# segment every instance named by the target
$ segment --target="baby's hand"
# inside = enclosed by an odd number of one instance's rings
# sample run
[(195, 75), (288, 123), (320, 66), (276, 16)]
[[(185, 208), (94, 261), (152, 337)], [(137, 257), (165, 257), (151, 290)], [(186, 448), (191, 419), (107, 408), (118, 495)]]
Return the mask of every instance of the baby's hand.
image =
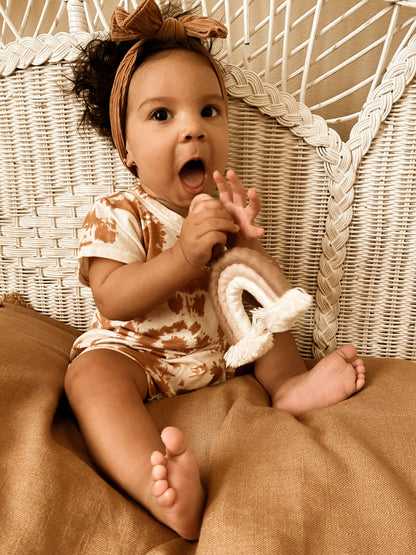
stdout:
[(254, 224), (254, 220), (260, 211), (260, 200), (255, 190), (251, 188), (246, 192), (241, 182), (233, 170), (229, 170), (226, 175), (229, 182), (217, 171), (214, 172), (213, 176), (218, 188), (220, 201), (223, 206), (232, 217), (235, 223), (239, 225), (239, 233), (244, 240), (255, 239), (261, 237), (264, 233), (264, 229), (259, 227)]
[(195, 268), (200, 269), (207, 265), (211, 259), (215, 245), (224, 245), (226, 244), (229, 233), (237, 233), (240, 227), (234, 222), (232, 217), (219, 201), (212, 198), (208, 197), (197, 204), (195, 208), (189, 211), (188, 215), (183, 222), (181, 233), (178, 242), (186, 261)]

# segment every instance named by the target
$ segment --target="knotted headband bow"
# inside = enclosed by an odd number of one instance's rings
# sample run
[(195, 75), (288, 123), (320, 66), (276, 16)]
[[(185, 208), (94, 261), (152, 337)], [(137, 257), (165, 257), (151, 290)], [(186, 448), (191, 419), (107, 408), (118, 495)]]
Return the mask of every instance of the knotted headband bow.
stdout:
[(207, 38), (212, 37), (225, 38), (227, 35), (227, 29), (219, 22), (211, 18), (194, 15), (187, 15), (183, 16), (178, 19), (168, 18), (164, 21), (162, 15), (158, 6), (154, 0), (145, 0), (134, 12), (130, 14), (120, 7), (116, 7), (113, 14), (111, 22), (111, 39), (115, 41), (140, 40), (141, 39), (155, 37), (163, 39), (178, 38), (186, 36), (201, 38)]
[[(145, 39), (154, 38), (162, 40), (182, 39), (188, 37), (203, 38), (224, 38), (228, 35), (226, 27), (216, 20), (211, 18), (194, 15), (186, 15), (176, 19), (170, 17), (164, 20), (158, 6), (154, 0), (144, 0), (131, 15), (120, 7), (116, 7), (112, 16), (110, 30), (111, 40), (118, 42), (138, 40), (126, 54), (117, 69), (111, 93), (109, 112), (113, 140), (122, 161), (131, 172), (137, 176), (135, 168), (127, 166), (126, 159), (127, 153), (125, 143), (125, 122), (128, 92), (131, 80), (136, 67), (137, 52)], [(227, 104), (227, 94), (221, 71), (207, 49), (203, 48), (197, 52), (208, 59), (218, 79), (224, 100)]]

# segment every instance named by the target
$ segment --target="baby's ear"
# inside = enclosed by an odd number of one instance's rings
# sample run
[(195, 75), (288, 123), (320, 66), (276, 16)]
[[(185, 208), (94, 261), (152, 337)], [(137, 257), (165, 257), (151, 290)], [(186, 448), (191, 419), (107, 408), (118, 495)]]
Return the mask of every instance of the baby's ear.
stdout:
[(137, 166), (136, 165), (133, 159), (128, 150), (126, 150), (126, 156), (123, 161), (128, 168), (132, 168)]

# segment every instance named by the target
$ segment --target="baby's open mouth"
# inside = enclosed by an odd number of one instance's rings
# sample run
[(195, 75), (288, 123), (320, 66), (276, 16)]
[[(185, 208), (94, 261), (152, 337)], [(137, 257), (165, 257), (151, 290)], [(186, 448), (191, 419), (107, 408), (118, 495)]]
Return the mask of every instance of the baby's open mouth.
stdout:
[(199, 159), (188, 161), (182, 168), (179, 175), (184, 184), (188, 187), (195, 189), (202, 186), (206, 178), (206, 173), (204, 163)]

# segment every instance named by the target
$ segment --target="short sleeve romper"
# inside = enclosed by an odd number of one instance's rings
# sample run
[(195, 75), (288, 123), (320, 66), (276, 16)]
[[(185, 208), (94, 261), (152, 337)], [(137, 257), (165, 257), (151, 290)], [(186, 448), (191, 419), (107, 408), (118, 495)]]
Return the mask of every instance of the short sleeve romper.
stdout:
[[(115, 350), (135, 360), (145, 372), (148, 382), (148, 399), (155, 399), (197, 389), (226, 380), (226, 371), (223, 356), (227, 346), (225, 335), (219, 324), (208, 294), (208, 277), (191, 282), (143, 317), (128, 321), (115, 321), (106, 319), (97, 309), (94, 315), (91, 329), (83, 334), (75, 341), (71, 353), (71, 360), (93, 349), (110, 349)], [(81, 283), (88, 285), (89, 261), (91, 257), (107, 258), (124, 263), (145, 262), (173, 246), (180, 234), (183, 218), (147, 194), (138, 184), (128, 190), (98, 200), (86, 218), (81, 233), (79, 252), (79, 275)]]

